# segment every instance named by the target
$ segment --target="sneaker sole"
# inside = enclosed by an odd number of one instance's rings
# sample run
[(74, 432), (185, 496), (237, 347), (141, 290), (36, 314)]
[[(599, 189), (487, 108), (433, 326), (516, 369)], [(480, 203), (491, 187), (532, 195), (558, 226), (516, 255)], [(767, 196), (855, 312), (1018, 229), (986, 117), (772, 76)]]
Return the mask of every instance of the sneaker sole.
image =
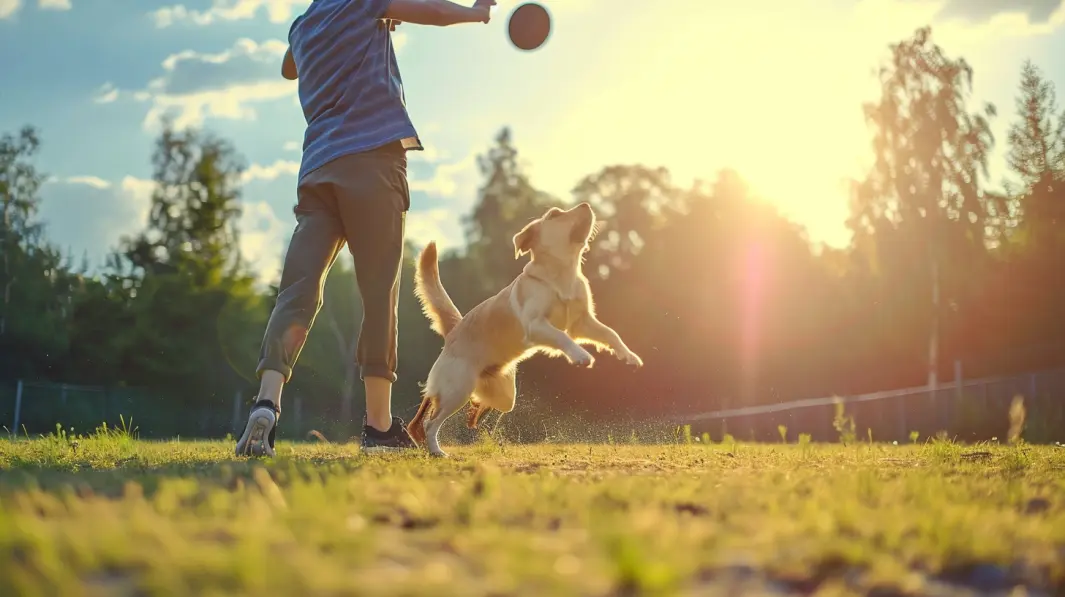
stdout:
[(238, 442), (236, 452), (238, 456), (267, 457), (274, 456), (269, 453), (268, 436), (275, 423), (275, 416), (265, 409), (259, 409), (251, 418), (242, 437)]

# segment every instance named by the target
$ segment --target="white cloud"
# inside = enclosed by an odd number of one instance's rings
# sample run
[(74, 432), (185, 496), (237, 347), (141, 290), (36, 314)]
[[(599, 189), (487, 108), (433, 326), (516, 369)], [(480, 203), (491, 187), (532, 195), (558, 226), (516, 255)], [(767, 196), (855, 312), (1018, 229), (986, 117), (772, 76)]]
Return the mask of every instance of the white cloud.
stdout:
[(1043, 23), (1052, 18), (1054, 14), (1062, 9), (1063, 0), (942, 0), (938, 2), (939, 12), (936, 16), (941, 20), (955, 19), (971, 22), (985, 21), (1004, 13), (1013, 13), (1023, 15), (1032, 23)]
[(38, 3), (39, 8), (43, 10), (64, 11), (72, 10), (71, 0), (39, 0)]
[(96, 92), (93, 101), (96, 103), (102, 104), (111, 103), (117, 100), (119, 96), (119, 91), (112, 83), (108, 82), (101, 86)]
[(126, 176), (117, 185), (95, 176), (75, 176), (64, 179), (50, 181), (42, 190), (41, 218), (47, 225), (48, 237), (63, 250), (68, 251), (78, 260), (85, 254), (93, 267), (103, 265), (108, 254), (116, 248), (120, 238), (137, 233), (144, 228), (147, 221), (154, 181)]
[(1033, 22), (1028, 14), (1022, 11), (1006, 10), (981, 23), (969, 23), (949, 21), (937, 27), (945, 32), (945, 37), (958, 40), (959, 43), (988, 42), (996, 39), (1041, 36), (1050, 34), (1065, 24), (1065, 2), (1044, 22)]
[(207, 25), (220, 21), (231, 21), (253, 19), (264, 9), (270, 22), (277, 24), (288, 22), (297, 8), (302, 10), (309, 4), (310, 0), (214, 0), (211, 7), (203, 11), (190, 9), (181, 4), (161, 8), (150, 14), (158, 27), (165, 28), (179, 22), (188, 22), (198, 25)]
[(302, 152), (302, 142), (296, 141), (291, 141), (285, 143), (283, 147), (284, 151), (295, 152)]
[(146, 219), (150, 208), (151, 197), (156, 187), (155, 181), (148, 179), (141, 179), (129, 176), (122, 178), (120, 185), (121, 190), (135, 202), (139, 206), (143, 208), (144, 219)]
[[(151, 205), (151, 197), (155, 187), (154, 181), (127, 176), (116, 184), (95, 176), (73, 176), (49, 181), (42, 191), (41, 217), (46, 224), (48, 237), (65, 252), (69, 252), (77, 260), (86, 255), (91, 266), (102, 266), (108, 254), (117, 248), (119, 239), (139, 233), (146, 225)], [(278, 216), (270, 205), (264, 202), (245, 202), (238, 226), (241, 235), (240, 252), (263, 282), (273, 281), (279, 272), (286, 239), (290, 226)]]
[[(858, 26), (867, 31), (883, 30), (890, 25), (897, 27), (905, 23), (911, 29), (931, 23), (936, 41), (956, 52), (1006, 38), (1029, 37), (1049, 34), (1065, 24), (1065, 2), (1060, 2), (1058, 7), (1052, 11), (1047, 19), (1033, 21), (1030, 15), (1031, 7), (1004, 1), (1000, 7), (993, 6), (991, 2), (958, 4), (957, 0), (862, 0), (857, 6), (854, 15)], [(977, 13), (967, 17), (963, 12), (967, 10)]]
[(65, 182), (68, 184), (80, 184), (92, 187), (98, 189), (105, 189), (110, 188), (111, 184), (107, 181), (95, 176), (74, 176), (66, 179)]
[(241, 254), (258, 276), (260, 281), (268, 283), (278, 280), (286, 243), (286, 238), (291, 231), (291, 225), (280, 218), (267, 202), (245, 202), (239, 224)]
[(457, 210), (449, 208), (435, 208), (426, 210), (412, 210), (407, 215), (405, 227), (406, 237), (417, 245), (422, 246), (434, 240), (442, 251), (463, 246), (464, 238)]
[(143, 122), (145, 129), (156, 129), (164, 116), (172, 116), (176, 128), (201, 125), (207, 117), (238, 120), (253, 119), (257, 116), (253, 105), (295, 95), (297, 84), (283, 79), (279, 74), (281, 61), (287, 46), (281, 40), (269, 40), (259, 43), (246, 38), (237, 40), (230, 49), (214, 54), (186, 50), (167, 57), (162, 63), (164, 74), (148, 83), (147, 88), (133, 92), (135, 100), (151, 104)]
[(292, 93), (291, 87), (283, 82), (264, 82), (234, 86), (223, 90), (208, 91), (177, 96), (162, 94), (149, 96), (153, 104), (144, 120), (144, 127), (151, 129), (156, 128), (166, 114), (174, 115), (174, 126), (179, 129), (202, 124), (207, 117), (238, 120), (254, 120), (257, 114), (251, 104), (266, 102), (282, 98)]
[[(469, 213), (475, 203), (480, 180), (475, 153), (460, 160), (436, 163), (431, 176), (424, 178), (413, 177), (408, 180), (410, 191), (424, 193), (434, 198), (447, 200), (447, 207), (435, 207), (427, 209), (419, 209), (419, 197), (412, 197), (412, 208), (406, 219), (406, 237), (421, 246), (430, 241), (436, 241), (441, 250), (463, 247), (464, 237), (459, 214)], [(432, 154), (421, 157), (432, 164), (438, 156)], [(414, 152), (408, 155), (415, 156), (422, 152)]]
[[(412, 151), (407, 154), (409, 161), (416, 161), (428, 163), (435, 163), (447, 158), (449, 154), (436, 148), (437, 147), (429, 143), (423, 150), (417, 151)], [(419, 127), (419, 133), (425, 130), (423, 127)]]
[(270, 165), (253, 164), (247, 168), (243, 174), (242, 179), (245, 183), (255, 180), (274, 180), (281, 176), (295, 176), (299, 173), (300, 163), (295, 161), (279, 159)]
[(0, 0), (0, 20), (6, 19), (11, 17), (18, 12), (21, 6), (21, 0)]
[(432, 176), (425, 179), (414, 178), (409, 180), (409, 187), (411, 191), (420, 191), (435, 196), (469, 201), (471, 205), (479, 179), (479, 174), (477, 170), (476, 155), (472, 154), (463, 159), (455, 162), (437, 164)]

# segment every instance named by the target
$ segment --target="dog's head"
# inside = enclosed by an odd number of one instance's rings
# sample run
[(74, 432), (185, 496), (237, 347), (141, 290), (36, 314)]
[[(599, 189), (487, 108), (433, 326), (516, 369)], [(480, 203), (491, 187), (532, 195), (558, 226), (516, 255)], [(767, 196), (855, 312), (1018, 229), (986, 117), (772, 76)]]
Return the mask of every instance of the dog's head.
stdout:
[(550, 256), (565, 260), (579, 259), (582, 253), (586, 250), (595, 230), (596, 217), (589, 203), (583, 202), (568, 210), (552, 207), (541, 217), (531, 222), (513, 237), (516, 258), (530, 252), (536, 255)]

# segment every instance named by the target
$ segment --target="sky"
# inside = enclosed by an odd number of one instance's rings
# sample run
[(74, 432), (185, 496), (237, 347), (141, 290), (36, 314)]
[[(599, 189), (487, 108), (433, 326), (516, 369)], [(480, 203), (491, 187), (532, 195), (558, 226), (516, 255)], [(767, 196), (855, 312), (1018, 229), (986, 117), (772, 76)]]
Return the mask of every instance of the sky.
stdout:
[[(973, 110), (988, 101), (1000, 108), (992, 127), (999, 142), (992, 169), (993, 181), (1003, 180), (1006, 129), (1013, 117), (1021, 64), (1029, 58), (1065, 93), (1065, 2), (1061, 0), (761, 0), (753, 2), (610, 0), (544, 0), (553, 18), (552, 38), (537, 51), (520, 52), (506, 40), (506, 20), (518, 0), (500, 0), (491, 23), (435, 28), (404, 24), (394, 33), (409, 111), (427, 150), (410, 154), (412, 203), (407, 235), (418, 244), (433, 239), (446, 248), (463, 243), (461, 219), (473, 207), (480, 179), (475, 160), (507, 125), (534, 184), (566, 200), (580, 178), (610, 164), (640, 163), (669, 168), (678, 184), (712, 179), (721, 167), (736, 168), (758, 193), (806, 229), (812, 242), (844, 247), (848, 243), (846, 179), (859, 176), (870, 161), (870, 134), (862, 117), (862, 102), (877, 98), (875, 72), (892, 43), (909, 37), (917, 27), (932, 24), (934, 39), (953, 57), (963, 57), (975, 68)], [(275, 280), (294, 221), (292, 213), (304, 126), (294, 84), (279, 77), (289, 24), (309, 4), (308, 0), (0, 0), (0, 134), (31, 124), (39, 129), (43, 143), (36, 165), (50, 177), (42, 192), (41, 215), (54, 242), (97, 265), (120, 238), (144, 229), (152, 190), (150, 155), (161, 117), (170, 113), (178, 126), (200, 126), (232, 141), (249, 165), (243, 190), (242, 251), (265, 282)]]

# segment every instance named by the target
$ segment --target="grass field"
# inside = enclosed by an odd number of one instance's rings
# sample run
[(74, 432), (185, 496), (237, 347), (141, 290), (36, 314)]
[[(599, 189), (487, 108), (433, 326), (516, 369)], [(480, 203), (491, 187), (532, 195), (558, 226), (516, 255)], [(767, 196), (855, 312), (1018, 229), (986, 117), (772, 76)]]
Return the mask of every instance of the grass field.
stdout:
[(454, 458), (440, 461), (421, 456), (364, 456), (355, 445), (279, 443), (279, 458), (267, 461), (235, 459), (227, 442), (141, 442), (120, 432), (85, 438), (54, 437), (0, 441), (0, 595), (426, 595), (848, 595), (1065, 594), (1065, 450), (1054, 446), (960, 445), (939, 440), (902, 446), (864, 443), (850, 445), (706, 443), (682, 441), (672, 445), (500, 445), (490, 442), (450, 449)]

